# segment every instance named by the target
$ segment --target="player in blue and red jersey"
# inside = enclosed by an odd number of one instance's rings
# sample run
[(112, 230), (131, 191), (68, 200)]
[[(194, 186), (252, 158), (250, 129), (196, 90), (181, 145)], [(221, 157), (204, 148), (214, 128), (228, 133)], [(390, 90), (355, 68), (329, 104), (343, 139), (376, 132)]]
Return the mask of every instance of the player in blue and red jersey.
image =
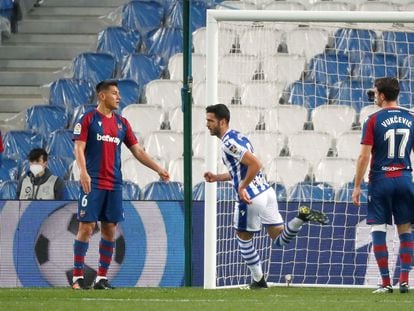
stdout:
[(116, 224), (124, 220), (124, 212), (122, 204), (121, 144), (124, 142), (136, 159), (146, 166), (158, 173), (162, 180), (169, 181), (169, 173), (157, 164), (143, 149), (139, 144), (127, 120), (114, 112), (119, 106), (120, 96), (116, 81), (108, 80), (99, 83), (96, 87), (96, 91), (99, 103), (96, 109), (83, 115), (79, 122), (74, 126), (75, 153), (76, 161), (80, 171), (81, 194), (79, 199), (78, 212), (79, 228), (74, 244), (74, 250), (73, 289), (87, 289), (84, 279), (84, 260), (91, 236), (95, 228), (97, 220), (101, 222), (101, 240), (99, 246), (99, 267), (93, 287), (97, 289), (108, 289), (112, 288), (107, 279), (107, 273), (112, 257), (114, 246)]
[(242, 257), (251, 272), (253, 281), (250, 286), (251, 289), (268, 288), (262, 268), (260, 257), (253, 243), (253, 234), (260, 231), (262, 223), (266, 228), (267, 232), (278, 247), (283, 247), (296, 237), (305, 222), (312, 221), (327, 225), (328, 220), (325, 214), (304, 206), (299, 209), (298, 216), (293, 218), (285, 226), (279, 210), (274, 189), (269, 186), (263, 173), (261, 162), (256, 158), (252, 144), (246, 136), (235, 130), (229, 129), (230, 111), (223, 103), (206, 107), (206, 115), (207, 127), (212, 135), (217, 136), (222, 141), (222, 159), (228, 170), (226, 173), (216, 174), (212, 172), (205, 172), (204, 177), (207, 182), (228, 181), (232, 180), (234, 187), (238, 194), (239, 200), (234, 207), (234, 226), (236, 230), (237, 240)]
[(354, 204), (360, 205), (361, 184), (371, 158), (369, 175), (367, 224), (371, 225), (371, 230), (374, 254), (382, 277), (382, 285), (373, 293), (393, 293), (388, 266), (388, 255), (386, 241), (386, 227), (393, 224), (392, 217), (397, 227), (400, 241), (400, 249), (399, 253), (401, 269), (399, 283), (401, 293), (408, 293), (408, 275), (412, 261), (413, 251), (413, 243), (411, 233), (411, 225), (414, 221), (414, 186), (412, 180), (412, 170), (410, 158), (414, 142), (414, 117), (411, 112), (397, 105), (397, 100), (400, 88), (397, 78), (379, 78), (375, 82), (375, 102), (382, 109), (370, 115), (363, 125), (360, 154), (357, 163), (355, 181), (355, 187), (352, 195)]

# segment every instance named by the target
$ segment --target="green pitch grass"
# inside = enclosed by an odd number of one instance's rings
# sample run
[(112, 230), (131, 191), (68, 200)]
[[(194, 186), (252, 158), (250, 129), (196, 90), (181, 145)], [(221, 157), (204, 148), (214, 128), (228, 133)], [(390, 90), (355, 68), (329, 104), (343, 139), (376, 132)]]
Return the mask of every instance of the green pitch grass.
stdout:
[(264, 310), (297, 311), (309, 310), (318, 311), (326, 311), (345, 310), (349, 311), (414, 310), (414, 293), (400, 294), (397, 287), (393, 294), (372, 294), (370, 289), (351, 289), (279, 287), (274, 287), (269, 289), (256, 291), (235, 289), (205, 290), (198, 288), (119, 288), (114, 290), (100, 291), (95, 290), (81, 291), (74, 291), (68, 288), (44, 289), (0, 289), (0, 310), (40, 310), (44, 311), (67, 310), (73, 311), (90, 310), (96, 311), (107, 310), (115, 310), (119, 311), (130, 310), (158, 311), (213, 310), (260, 311)]

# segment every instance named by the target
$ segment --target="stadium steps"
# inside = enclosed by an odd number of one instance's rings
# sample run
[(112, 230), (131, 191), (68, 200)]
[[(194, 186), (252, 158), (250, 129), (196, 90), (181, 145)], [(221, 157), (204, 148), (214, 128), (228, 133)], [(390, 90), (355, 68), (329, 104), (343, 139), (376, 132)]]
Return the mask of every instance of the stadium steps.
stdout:
[(14, 113), (20, 112), (32, 105), (46, 102), (42, 96), (40, 86), (47, 84), (63, 76), (62, 67), (70, 67), (73, 58), (82, 52), (95, 50), (98, 32), (110, 25), (100, 17), (106, 15), (129, 0), (74, 0), (70, 1), (64, 0), (47, 0), (40, 7), (32, 8), (19, 24), (19, 31), (8, 39), (3, 40), (0, 50), (0, 121), (10, 117)]

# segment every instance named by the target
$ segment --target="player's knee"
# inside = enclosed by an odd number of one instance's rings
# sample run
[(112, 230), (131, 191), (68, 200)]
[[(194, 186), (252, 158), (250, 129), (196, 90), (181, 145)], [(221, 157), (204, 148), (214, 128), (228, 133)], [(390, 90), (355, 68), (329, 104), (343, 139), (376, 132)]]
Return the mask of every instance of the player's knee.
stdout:
[(375, 225), (371, 225), (371, 232), (377, 231), (386, 232), (387, 230), (387, 225), (385, 224), (373, 224)]
[(77, 239), (81, 241), (89, 241), (89, 240), (92, 235), (95, 228), (96, 223), (92, 222), (80, 222), (77, 236)]

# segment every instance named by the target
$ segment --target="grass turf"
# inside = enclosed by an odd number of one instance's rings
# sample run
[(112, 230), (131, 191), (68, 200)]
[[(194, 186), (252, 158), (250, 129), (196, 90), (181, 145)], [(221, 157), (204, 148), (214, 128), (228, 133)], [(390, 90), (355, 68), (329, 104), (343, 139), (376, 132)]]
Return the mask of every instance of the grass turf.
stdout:
[(69, 310), (73, 311), (88, 310), (158, 310), (179, 311), (190, 310), (280, 310), (287, 311), (291, 310), (300, 311), (305, 310), (328, 311), (343, 310), (355, 311), (362, 310), (366, 311), (373, 310), (377, 311), (386, 310), (410, 310), (414, 304), (412, 293), (400, 294), (397, 287), (393, 294), (372, 294), (370, 289), (303, 288), (289, 287), (275, 287), (257, 291), (234, 289), (206, 290), (199, 288), (118, 288), (114, 290), (99, 291), (95, 290), (81, 291), (74, 291), (68, 288), (43, 289), (39, 288), (25, 289), (21, 288), (13, 289), (0, 288), (0, 310)]

